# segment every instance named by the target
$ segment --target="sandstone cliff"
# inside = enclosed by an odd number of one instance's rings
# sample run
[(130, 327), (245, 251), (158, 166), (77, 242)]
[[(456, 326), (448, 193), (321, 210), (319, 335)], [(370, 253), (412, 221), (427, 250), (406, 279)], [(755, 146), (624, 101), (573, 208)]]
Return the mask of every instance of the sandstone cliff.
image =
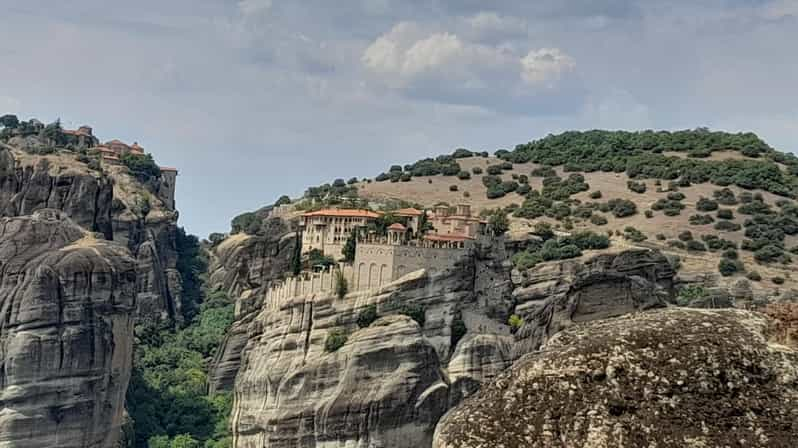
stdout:
[[(264, 291), (271, 281), (286, 273), (294, 250), (295, 236), (289, 224), (274, 220), (269, 236), (233, 235), (214, 249), (210, 283), (237, 296), (237, 320), (216, 357), (211, 374), (214, 391), (233, 387), (235, 398), (232, 421), (236, 447), (431, 447), (433, 431), (441, 415), (506, 370), (519, 356), (534, 349), (562, 329), (579, 322), (605, 318), (665, 304), (672, 300), (673, 270), (664, 256), (652, 251), (629, 251), (573, 261), (545, 263), (523, 273), (512, 274), (501, 239), (482, 249), (456, 269), (432, 275), (420, 270), (379, 289), (352, 293), (342, 299), (323, 293), (294, 298), (277, 306), (263, 302)], [(527, 322), (515, 336), (505, 323), (511, 313), (521, 314)], [(336, 351), (324, 350), (330, 334), (346, 334), (346, 343)], [(380, 319), (361, 329), (360, 315), (373, 308)]]
[(704, 311), (673, 308), (637, 314), (575, 326), (557, 334), (538, 353), (530, 354), (516, 362), (513, 367), (443, 418), (436, 431), (434, 448), (531, 447), (575, 446), (588, 447), (624, 447), (793, 446), (798, 434), (798, 352), (784, 346), (769, 344), (766, 338), (768, 321), (763, 315), (734, 310)]
[(60, 210), (86, 230), (99, 232), (107, 239), (126, 245), (136, 259), (138, 268), (138, 312), (143, 319), (180, 321), (181, 290), (179, 273), (176, 267), (177, 257), (175, 245), (177, 213), (168, 209), (157, 196), (157, 180), (154, 185), (143, 184), (130, 176), (124, 167), (110, 166), (101, 171), (90, 169), (86, 164), (76, 160), (75, 153), (66, 151), (45, 155), (32, 154), (0, 143), (0, 216), (24, 216), (45, 208)]
[(63, 447), (108, 447), (114, 444), (123, 422), (124, 398), (130, 374), (136, 289), (136, 267), (126, 248), (105, 240), (99, 235), (88, 233), (57, 210), (41, 209), (31, 215), (17, 218), (0, 218), (0, 319), (0, 446), (17, 448), (54, 446)]

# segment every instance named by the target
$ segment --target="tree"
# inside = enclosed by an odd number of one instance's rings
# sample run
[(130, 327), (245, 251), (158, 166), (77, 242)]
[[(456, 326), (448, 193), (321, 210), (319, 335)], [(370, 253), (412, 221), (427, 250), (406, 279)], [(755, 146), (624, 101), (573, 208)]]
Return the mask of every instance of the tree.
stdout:
[(355, 258), (356, 250), (357, 245), (358, 233), (357, 229), (353, 229), (346, 241), (342, 250), (343, 256), (343, 261), (349, 263), (354, 262)]
[(134, 176), (141, 180), (146, 181), (150, 179), (159, 177), (161, 173), (151, 154), (145, 154), (145, 155), (130, 153), (126, 153), (121, 156), (121, 161), (130, 171)]
[(348, 292), (348, 283), (342, 271), (337, 269), (335, 280), (335, 290), (336, 296), (340, 299), (344, 298)]
[(302, 259), (301, 254), (302, 242), (302, 235), (300, 231), (296, 231), (295, 236), (294, 248), (291, 262), (291, 271), (294, 276), (299, 275), (302, 269)]
[(504, 235), (509, 229), (509, 221), (506, 214), (501, 210), (498, 209), (492, 212), (488, 220), (488, 228), (494, 235), (499, 236)]
[(0, 117), (0, 125), (7, 128), (14, 129), (19, 126), (19, 121), (16, 115), (7, 114)]
[(278, 198), (274, 205), (275, 207), (283, 205), (286, 205), (291, 203), (291, 201), (290, 197), (286, 195), (283, 195)]
[(417, 232), (417, 237), (422, 237), (428, 232), (436, 230), (430, 221), (426, 212), (426, 210), (420, 214)]

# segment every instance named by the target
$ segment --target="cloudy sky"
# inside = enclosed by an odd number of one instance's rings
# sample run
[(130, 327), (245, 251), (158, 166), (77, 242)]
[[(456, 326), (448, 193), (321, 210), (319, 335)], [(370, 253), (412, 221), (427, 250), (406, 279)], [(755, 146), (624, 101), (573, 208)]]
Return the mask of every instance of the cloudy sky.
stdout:
[(0, 0), (0, 112), (52, 121), (60, 117), (67, 127), (90, 123), (102, 140), (117, 138), (141, 143), (161, 164), (179, 167), (178, 202), (183, 226), (200, 235), (227, 229), (231, 216), (272, 202), (281, 194), (299, 195), (305, 188), (339, 177), (374, 176), (392, 163), (405, 163), (461, 147), (491, 151), (568, 129), (608, 128), (639, 129), (678, 129), (702, 126), (732, 131), (754, 130), (779, 150), (796, 151), (798, 141), (798, 0), (493, 0), (151, 0), (125, 1), (99, 0)]

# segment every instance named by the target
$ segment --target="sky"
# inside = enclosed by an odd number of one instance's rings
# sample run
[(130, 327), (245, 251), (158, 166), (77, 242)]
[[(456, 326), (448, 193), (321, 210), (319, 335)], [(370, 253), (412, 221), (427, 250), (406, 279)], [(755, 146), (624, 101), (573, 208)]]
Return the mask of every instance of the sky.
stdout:
[(798, 0), (539, 0), (533, 1), (422, 0), (118, 0), (22, 1), (0, 0), (0, 112), (52, 121), (59, 117), (67, 128), (89, 123), (101, 140), (138, 141), (161, 165), (179, 167), (177, 202), (181, 225), (199, 236), (228, 229), (232, 216), (272, 203), (282, 194), (298, 197), (308, 187), (341, 178), (374, 176), (391, 166), (464, 148), (492, 151), (570, 129), (683, 129), (704, 126), (719, 130), (755, 132), (780, 151), (798, 151)]

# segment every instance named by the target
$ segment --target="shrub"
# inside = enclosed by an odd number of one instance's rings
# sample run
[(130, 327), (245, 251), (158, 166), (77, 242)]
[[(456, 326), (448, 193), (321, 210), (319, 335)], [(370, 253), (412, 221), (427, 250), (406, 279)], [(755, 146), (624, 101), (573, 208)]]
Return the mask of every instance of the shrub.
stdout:
[(466, 192), (463, 192), (463, 197), (466, 198), (470, 198), (470, 193), (468, 191), (464, 191)]
[(714, 199), (720, 204), (725, 205), (736, 205), (738, 202), (736, 197), (734, 193), (730, 188), (724, 188), (719, 190), (714, 190), (713, 195)]
[(699, 214), (690, 216), (689, 221), (690, 225), (707, 225), (715, 222), (714, 218), (709, 215), (704, 215)]
[(623, 199), (613, 199), (608, 202), (609, 207), (613, 214), (617, 218), (621, 218), (631, 216), (637, 213), (637, 207), (635, 203), (631, 201)]
[(152, 178), (156, 178), (160, 176), (160, 169), (153, 159), (151, 154), (142, 155), (131, 153), (122, 154), (121, 160), (122, 164), (126, 166), (134, 176), (140, 180), (146, 181)]
[(369, 305), (360, 311), (358, 315), (356, 320), (357, 324), (360, 328), (365, 328), (371, 325), (378, 317), (376, 305)]
[(758, 272), (754, 271), (750, 271), (746, 276), (749, 280), (757, 282), (761, 281), (762, 279), (761, 275)]
[(506, 195), (505, 191), (504, 190), (501, 186), (492, 186), (487, 189), (486, 195), (488, 199), (495, 199), (500, 198)]
[(676, 300), (678, 305), (685, 306), (696, 300), (699, 300), (707, 296), (707, 292), (702, 286), (698, 285), (690, 285), (679, 289)]
[(502, 173), (502, 169), (501, 165), (491, 165), (487, 167), (486, 172), (491, 175), (499, 175)]
[(738, 231), (742, 228), (739, 224), (729, 221), (719, 221), (714, 225), (714, 229), (719, 231), (730, 232)]
[(591, 214), (590, 220), (591, 224), (598, 226), (602, 226), (607, 224), (608, 220), (602, 215), (597, 214), (593, 214), (592, 216)]
[(738, 259), (738, 254), (737, 250), (733, 249), (727, 249), (722, 253), (722, 257), (735, 260)]
[(678, 239), (682, 241), (688, 241), (693, 240), (693, 236), (691, 231), (687, 230), (686, 230), (678, 234)]
[(459, 190), (459, 187), (456, 185), (450, 185), (449, 187), (449, 191), (455, 192)]
[(666, 240), (667, 239), (665, 235), (661, 233), (660, 233), (656, 235), (656, 239), (662, 241)]
[(785, 255), (783, 248), (780, 247), (774, 244), (767, 244), (762, 247), (754, 251), (754, 256), (755, 260), (762, 263), (766, 263), (779, 260)]
[(509, 327), (510, 325), (511, 333), (514, 333), (518, 331), (523, 324), (524, 323), (523, 319), (519, 316), (515, 314), (514, 314), (509, 317), (508, 322)]
[(375, 177), (375, 181), (378, 182), (382, 182), (390, 179), (392, 177), (386, 173), (381, 173)]
[(457, 176), (459, 179), (463, 180), (467, 180), (471, 178), (471, 176), (469, 172), (465, 171), (460, 171)]
[(501, 183), (501, 187), (504, 192), (508, 193), (516, 191), (519, 185), (517, 182), (513, 181), (505, 181)]
[(715, 250), (736, 249), (737, 247), (736, 243), (719, 237), (715, 235), (702, 235), (701, 238), (707, 245), (710, 250)]
[(652, 204), (651, 208), (656, 211), (662, 210), (668, 216), (674, 216), (679, 215), (681, 210), (685, 208), (685, 205), (678, 201), (669, 199), (660, 198), (653, 204)]
[(682, 193), (677, 191), (678, 192), (669, 192), (666, 196), (668, 200), (673, 201), (682, 201), (685, 197), (686, 196)]
[(531, 176), (536, 177), (552, 177), (556, 176), (556, 171), (550, 166), (543, 166), (535, 168), (531, 172)]
[(773, 277), (771, 280), (774, 284), (781, 285), (785, 283), (785, 279), (784, 278), (780, 276), (775, 276), (777, 277)]
[(482, 168), (477, 166), (472, 168), (472, 173), (475, 175), (479, 175), (483, 173), (483, 172)]
[(475, 154), (474, 153), (464, 148), (458, 148), (453, 152), (452, 157), (455, 158), (466, 158), (471, 157)]
[(405, 304), (399, 309), (399, 314), (405, 315), (409, 317), (415, 321), (423, 328), (425, 323), (425, 317), (426, 309), (421, 305), (409, 304)]
[(589, 195), (591, 199), (598, 199), (602, 198), (602, 192), (597, 190), (590, 193), (590, 195)]
[(691, 240), (686, 243), (687, 250), (692, 251), (702, 251), (700, 252), (706, 251), (706, 247), (705, 244), (699, 241), (695, 240)]
[(751, 203), (754, 199), (753, 194), (750, 192), (745, 191), (740, 194), (739, 198), (739, 202), (744, 204)]
[(412, 175), (409, 173), (403, 173), (400, 178), (401, 182), (407, 182), (411, 180), (412, 179)]
[(505, 161), (500, 164), (500, 168), (503, 170), (512, 170), (513, 168), (513, 163), (512, 163), (508, 161)]
[(524, 196), (528, 194), (531, 190), (531, 187), (527, 184), (523, 183), (517, 188), (516, 192), (520, 195)]
[(738, 260), (731, 259), (727, 258), (721, 258), (718, 267), (719, 272), (722, 276), (727, 277), (733, 275), (742, 270), (742, 268)]
[(666, 244), (670, 247), (678, 249), (684, 250), (687, 248), (686, 244), (681, 241), (675, 240), (671, 240)]
[(652, 210), (646, 210), (644, 213), (645, 217), (651, 219), (649, 218), (653, 218), (654, 214)]
[(698, 211), (714, 211), (718, 209), (718, 204), (717, 202), (707, 198), (701, 197), (695, 206)]
[(518, 182), (521, 184), (528, 184), (529, 180), (528, 176), (523, 174), (522, 174), (518, 176)]
[(726, 220), (730, 220), (734, 218), (734, 215), (732, 210), (728, 209), (719, 209), (716, 214), (717, 218)]
[(639, 182), (632, 180), (627, 181), (627, 186), (629, 190), (640, 194), (645, 193), (647, 188), (645, 183), (643, 182)]
[(348, 336), (344, 331), (339, 329), (335, 329), (330, 331), (327, 336), (325, 340), (325, 351), (329, 353), (335, 352), (341, 348), (347, 342)]
[(641, 242), (647, 240), (647, 236), (635, 228), (630, 226), (629, 226), (624, 229), (624, 238), (631, 241), (636, 242)]

